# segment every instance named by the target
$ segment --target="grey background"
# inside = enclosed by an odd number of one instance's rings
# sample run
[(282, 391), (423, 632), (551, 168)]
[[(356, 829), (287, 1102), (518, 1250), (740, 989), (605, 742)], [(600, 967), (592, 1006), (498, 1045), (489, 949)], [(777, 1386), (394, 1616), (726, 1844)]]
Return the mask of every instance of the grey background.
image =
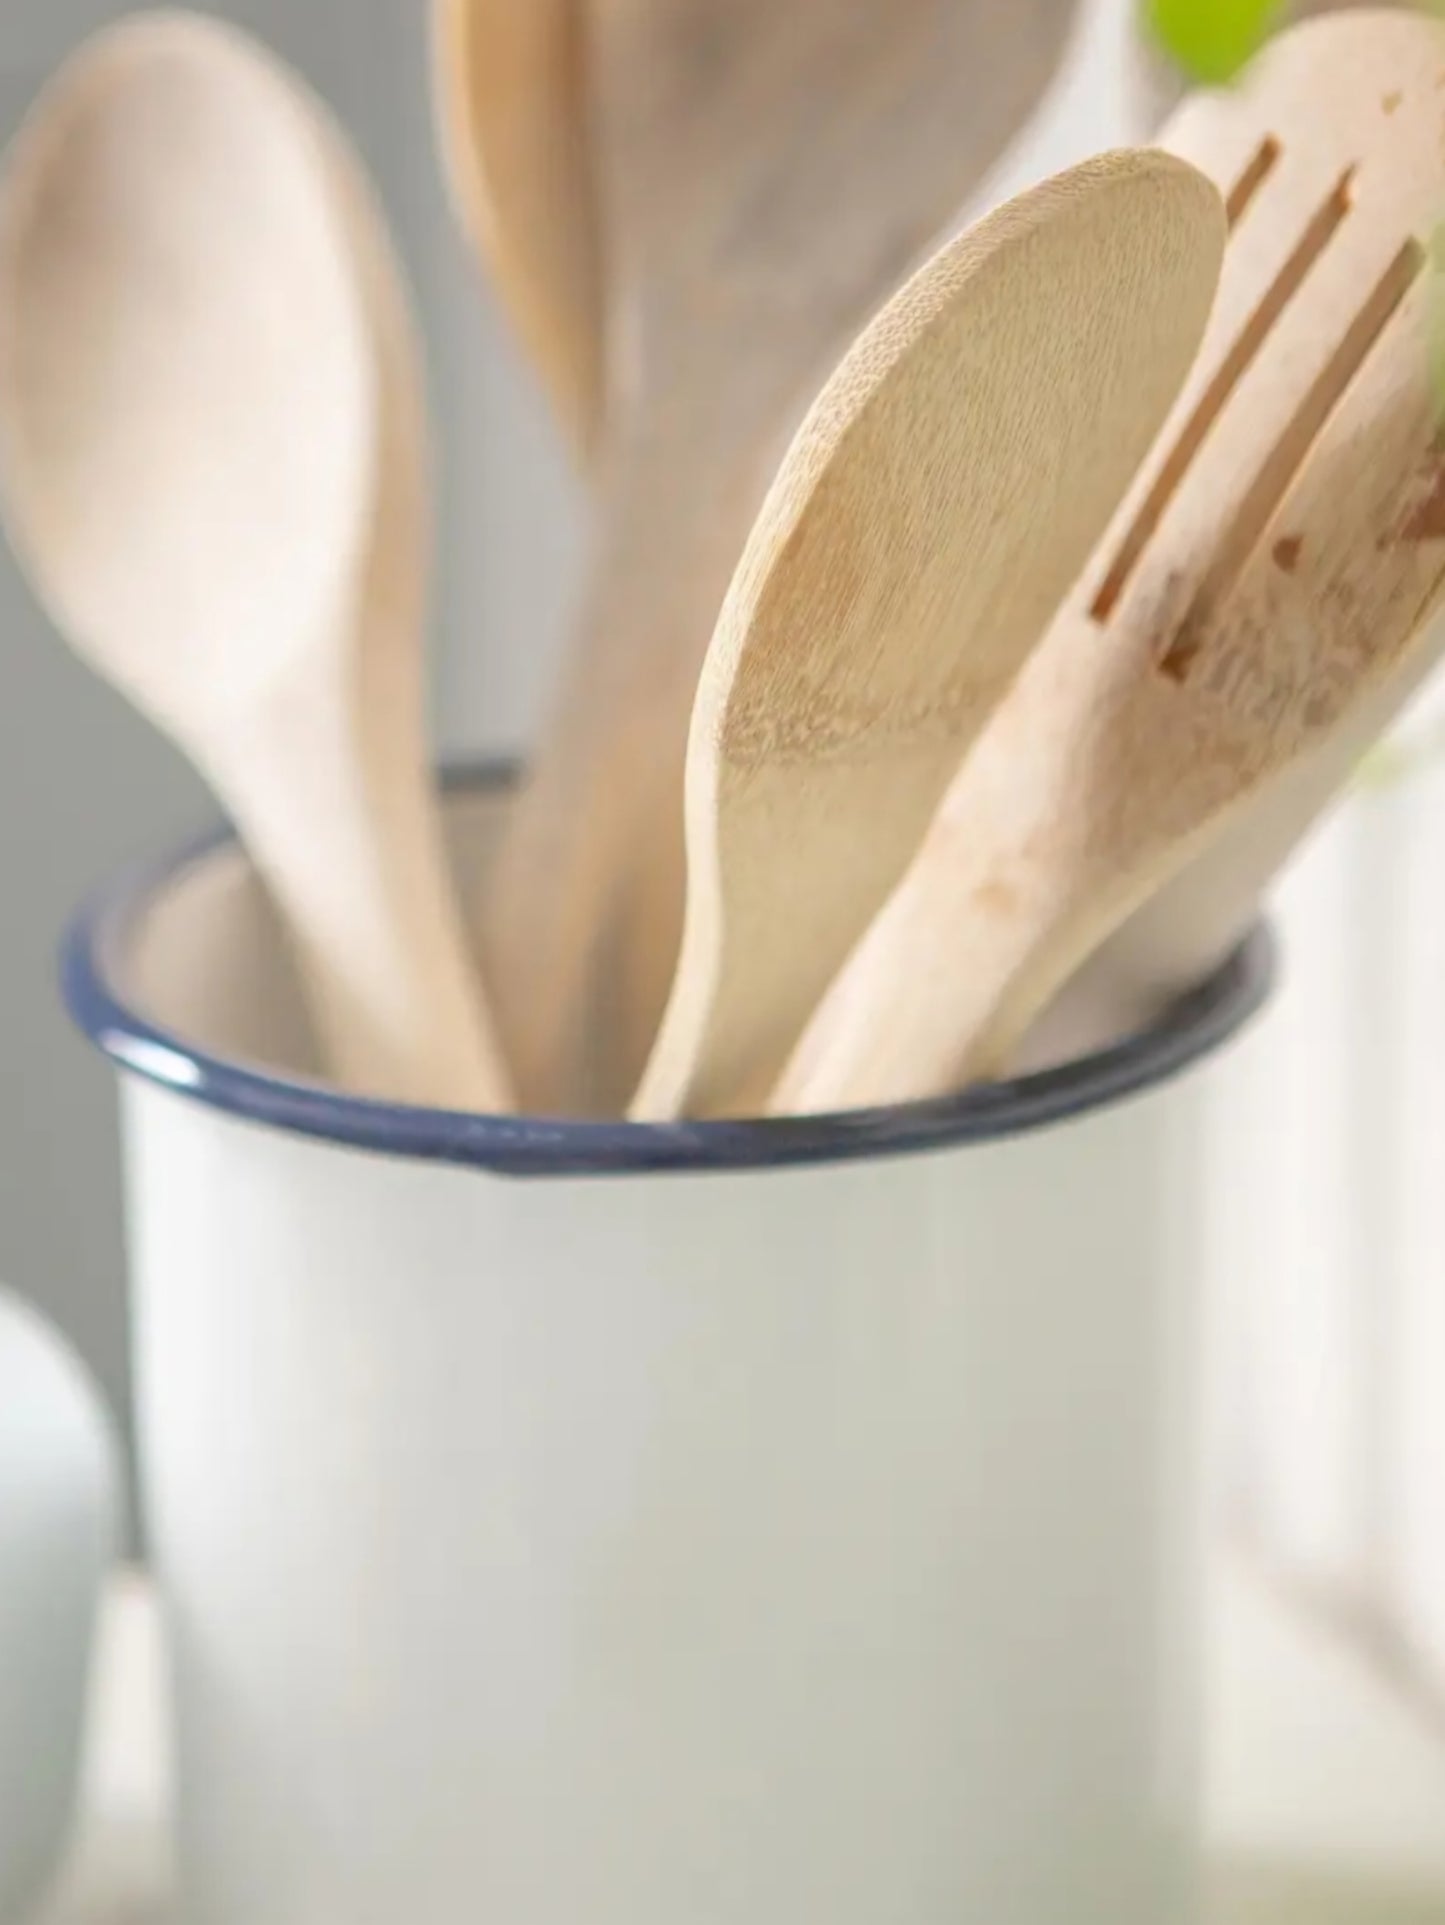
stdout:
[[(52, 989), (55, 939), (78, 895), (121, 860), (183, 834), (213, 813), (207, 796), (176, 755), (68, 653), (40, 616), (0, 542), (0, 1279), (39, 1301), (90, 1357), (122, 1411), (126, 1392), (123, 1264), (112, 1092), (108, 1072), (68, 1030)], [(518, 745), (532, 726), (574, 590), (585, 505), (539, 399), (450, 220), (432, 146), (425, 0), (233, 0), (213, 9), (262, 34), (331, 98), (376, 172), (415, 282), (431, 354), (432, 399), (439, 418), (439, 542), (435, 657), (439, 740), (449, 752)], [(979, 197), (987, 202), (1118, 137), (1129, 113), (1124, 34), (1132, 0), (1082, 0), (1085, 19), (1072, 60), (1049, 104)], [(86, 33), (128, 9), (109, 0), (0, 0), (0, 140), (7, 139), (45, 76)]]

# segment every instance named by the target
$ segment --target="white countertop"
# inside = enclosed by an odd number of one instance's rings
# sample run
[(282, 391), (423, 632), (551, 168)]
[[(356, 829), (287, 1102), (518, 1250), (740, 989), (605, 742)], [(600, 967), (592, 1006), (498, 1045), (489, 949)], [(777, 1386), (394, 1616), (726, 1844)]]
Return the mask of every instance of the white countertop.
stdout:
[[(1214, 1597), (1210, 1817), (1215, 1859), (1210, 1925), (1445, 1925), (1445, 1737), (1329, 1633), (1298, 1622), (1251, 1574), (1233, 1567), (1220, 1571)], [(40, 1925), (155, 1925), (168, 1917), (165, 1830), (167, 1778), (162, 1737), (160, 1640), (152, 1600), (143, 1580), (131, 1574), (117, 1582), (111, 1602), (96, 1690), (95, 1725), (82, 1832), (71, 1873)]]

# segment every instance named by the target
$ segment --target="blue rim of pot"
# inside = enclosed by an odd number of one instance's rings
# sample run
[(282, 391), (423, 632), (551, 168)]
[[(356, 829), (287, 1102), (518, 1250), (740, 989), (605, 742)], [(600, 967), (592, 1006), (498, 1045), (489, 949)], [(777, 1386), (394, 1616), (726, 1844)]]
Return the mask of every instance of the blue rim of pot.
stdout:
[[(1267, 927), (1257, 927), (1219, 969), (1142, 1032), (1070, 1064), (927, 1102), (809, 1117), (653, 1124), (525, 1116), (488, 1116), (412, 1107), (342, 1094), (323, 1084), (210, 1053), (142, 1015), (124, 991), (122, 962), (129, 932), (184, 870), (236, 839), (225, 826), (161, 859), (132, 868), (101, 888), (77, 913), (62, 942), (60, 968), (63, 997), (73, 1021), (100, 1050), (127, 1073), (254, 1124), (392, 1157), (464, 1166), (504, 1175), (535, 1177), (766, 1169), (873, 1159), (996, 1142), (1090, 1114), (1165, 1083), (1220, 1048), (1260, 1010), (1274, 987), (1277, 951)], [(515, 778), (511, 767), (491, 764), (448, 772), (450, 790), (499, 791)]]

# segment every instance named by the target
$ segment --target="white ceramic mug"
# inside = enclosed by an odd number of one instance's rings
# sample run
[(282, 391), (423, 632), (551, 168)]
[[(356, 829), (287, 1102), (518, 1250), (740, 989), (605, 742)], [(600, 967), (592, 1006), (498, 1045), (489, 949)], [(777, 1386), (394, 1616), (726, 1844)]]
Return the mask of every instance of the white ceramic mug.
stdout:
[(93, 1383), (67, 1346), (28, 1306), (0, 1290), (0, 1925), (20, 1925), (52, 1879), (67, 1841), (78, 1787), (91, 1650), (102, 1586), (117, 1539), (118, 1476), (111, 1427)]
[[(1197, 1897), (1197, 1488), (1191, 1079), (1176, 1074), (1237, 1028), (1265, 994), (1269, 948), (1261, 937), (1154, 1033), (1076, 1067), (936, 1105), (835, 1119), (654, 1128), (441, 1115), (345, 1099), (310, 1080), (299, 999), (260, 889), (234, 844), (222, 842), (112, 890), (75, 928), (65, 963), (72, 1009), (123, 1068), (146, 1494), (176, 1649), (183, 1864), (188, 1925), (774, 1925), (1183, 1925)], [(451, 804), (461, 884), (473, 893), (499, 808), (484, 784)]]

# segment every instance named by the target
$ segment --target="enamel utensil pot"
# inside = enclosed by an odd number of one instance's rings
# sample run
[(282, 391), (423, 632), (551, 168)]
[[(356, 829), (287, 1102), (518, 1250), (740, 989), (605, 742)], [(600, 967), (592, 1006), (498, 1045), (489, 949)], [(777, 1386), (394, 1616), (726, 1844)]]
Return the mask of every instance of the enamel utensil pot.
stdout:
[[(549, 1925), (774, 1925), (1009, 1920), (1011, 1925), (1187, 1925), (1199, 1886), (1194, 1284), (1198, 1080), (1180, 1073), (1235, 1030), (1263, 994), (1268, 962), (1258, 946), (1148, 1037), (1005, 1096), (846, 1119), (658, 1126), (471, 1117), (371, 1105), (308, 1081), (297, 985), (255, 873), (232, 844), (106, 898), (77, 928), (66, 962), (71, 1008), (122, 1069), (146, 1498), (175, 1650), (184, 1917), (201, 1925), (451, 1925), (468, 1916)], [(500, 794), (484, 785), (452, 797), (453, 850), (462, 887), (480, 888), (502, 824)]]

